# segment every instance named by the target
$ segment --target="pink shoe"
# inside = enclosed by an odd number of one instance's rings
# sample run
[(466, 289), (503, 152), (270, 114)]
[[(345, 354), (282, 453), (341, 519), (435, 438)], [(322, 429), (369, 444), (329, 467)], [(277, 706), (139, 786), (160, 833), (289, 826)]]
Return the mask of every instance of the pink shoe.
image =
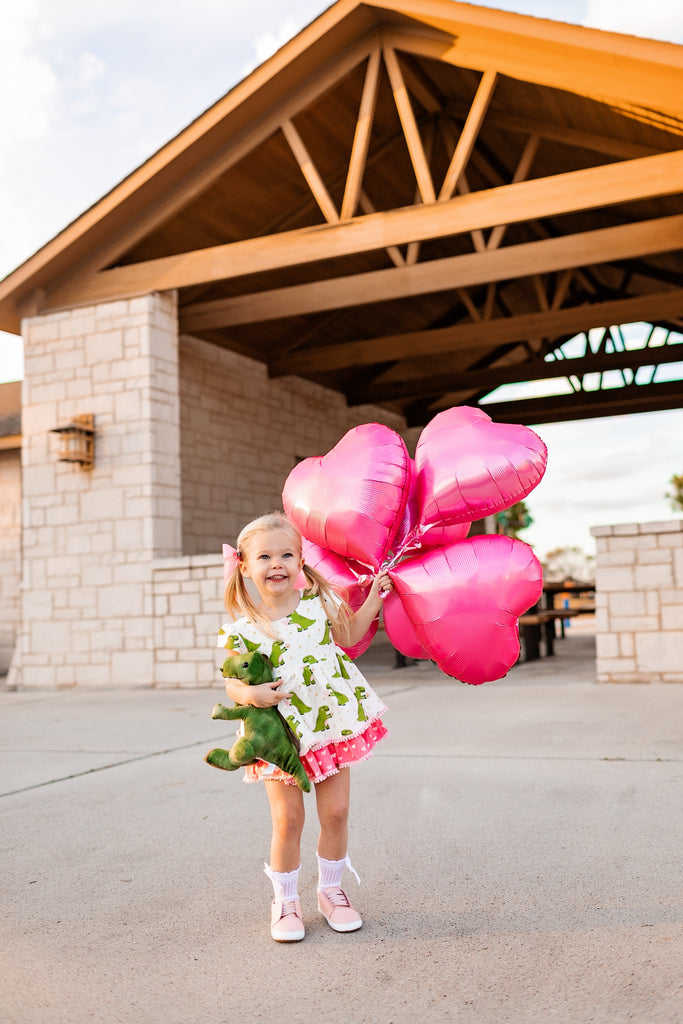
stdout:
[(271, 923), (271, 936), (275, 941), (284, 942), (293, 942), (302, 940), (306, 934), (301, 914), (300, 900), (296, 898), (287, 900), (277, 899), (272, 902)]
[(362, 920), (359, 914), (352, 906), (344, 890), (338, 887), (331, 887), (318, 891), (318, 904), (320, 912), (326, 919), (331, 928), (338, 932), (349, 932), (357, 930), (362, 927)]

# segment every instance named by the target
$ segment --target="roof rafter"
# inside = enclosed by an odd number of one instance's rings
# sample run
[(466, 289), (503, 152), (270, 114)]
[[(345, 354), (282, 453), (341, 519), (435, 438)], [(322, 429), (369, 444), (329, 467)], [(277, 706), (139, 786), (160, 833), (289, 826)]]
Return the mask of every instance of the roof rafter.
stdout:
[(493, 70), (487, 70), (483, 75), (478, 87), (474, 100), (466, 116), (465, 122), (452, 155), (439, 195), (439, 200), (443, 201), (451, 198), (457, 186), (461, 175), (465, 169), (480, 130), (490, 102), (492, 98), (498, 74)]
[[(353, 42), (332, 57), (314, 79), (308, 76), (270, 105), (265, 117), (248, 121), (242, 130), (204, 157), (200, 164), (189, 163), (183, 155), (200, 131), (199, 123), (194, 123), (136, 170), (11, 275), (13, 286), (30, 277), (35, 263), (44, 262), (69, 246), (78, 246), (81, 237), (90, 231), (90, 244), (75, 268), (71, 263), (63, 278), (54, 278), (53, 289), (78, 274), (87, 275), (110, 264), (211, 186), (216, 180), (280, 128), (283, 121), (294, 116), (364, 61), (376, 46), (377, 32), (373, 30)], [(175, 156), (180, 166), (164, 189), (156, 190), (152, 197), (145, 189), (157, 174), (167, 174)], [(233, 97), (231, 93), (202, 116), (202, 121), (210, 120), (210, 128), (219, 124), (220, 107)], [(0, 301), (4, 295), (3, 282), (0, 282)]]
[(433, 204), (436, 199), (431, 173), (418, 127), (396, 53), (390, 46), (385, 45), (383, 49), (384, 61), (389, 77), (395, 101), (415, 175), (423, 202)]
[(486, 349), (508, 342), (520, 342), (529, 337), (556, 336), (581, 332), (596, 327), (647, 320), (654, 309), (662, 317), (680, 315), (683, 311), (683, 288), (667, 292), (494, 319), (484, 319), (479, 323), (462, 324), (430, 331), (421, 331), (313, 348), (272, 363), (269, 368), (270, 376), (303, 373), (316, 373), (350, 366), (369, 365), (409, 357), (419, 353), (420, 357), (480, 347)]
[(474, 371), (442, 372), (436, 376), (414, 377), (408, 380), (383, 384), (378, 382), (365, 386), (355, 387), (347, 393), (348, 404), (352, 406), (375, 402), (382, 403), (403, 399), (441, 395), (448, 391), (491, 391), (505, 384), (527, 381), (547, 380), (598, 372), (602, 373), (617, 369), (634, 369), (646, 366), (656, 366), (683, 361), (683, 343), (591, 354), (578, 357), (550, 360), (535, 359), (514, 362), (502, 367)]
[(616, 258), (640, 257), (682, 247), (683, 214), (648, 221), (595, 230), (557, 238), (548, 238), (480, 253), (472, 253), (418, 264), (358, 274), (224, 299), (194, 304), (181, 310), (181, 330), (189, 332), (337, 309), (364, 303), (382, 301), (443, 291), (533, 274), (603, 262)]
[[(671, 112), (676, 121), (683, 112), (680, 91), (680, 55), (675, 45), (617, 35), (611, 35), (610, 60), (619, 62), (619, 75), (605, 73), (605, 52), (595, 45), (600, 36), (575, 26), (537, 19), (536, 27), (529, 18), (525, 24), (513, 20), (516, 16), (499, 11), (486, 11), (492, 16), (485, 30), (481, 26), (482, 12), (473, 5), (459, 5), (457, 22), (449, 26), (447, 4), (441, 2), (442, 17), (430, 17), (404, 0), (392, 0), (392, 6), (421, 20), (424, 26), (418, 31), (397, 27), (383, 32), (386, 42), (395, 48), (434, 60), (482, 71), (495, 67), (499, 74), (554, 88), (565, 89), (613, 106), (627, 114), (638, 116), (649, 110)], [(659, 75), (652, 76), (652, 65), (644, 58), (646, 49), (657, 58)], [(566, 45), (574, 43), (570, 60), (566, 59)], [(383, 0), (368, 0), (369, 4), (380, 7)]]
[[(579, 391), (569, 395), (550, 396), (546, 398), (523, 400), (500, 403), (486, 403), (480, 406), (495, 421), (528, 425), (549, 422), (558, 422), (681, 408), (681, 382), (677, 380), (644, 385), (632, 384), (617, 388), (589, 392)], [(425, 421), (415, 410), (412, 418), (416, 421), (408, 425), (422, 425)]]
[(227, 279), (287, 266), (295, 266), (410, 242), (468, 232), (473, 228), (490, 227), (640, 199), (670, 194), (683, 189), (683, 150), (565, 173), (458, 196), (452, 200), (360, 217), (347, 222), (304, 228), (271, 236), (255, 238), (114, 268), (71, 282), (46, 297), (46, 310), (182, 287), (210, 281)]
[[(496, 128), (524, 135), (537, 135), (543, 139), (621, 159), (628, 159), (652, 155), (663, 150), (626, 140), (593, 133), (526, 116), (517, 116), (510, 112), (495, 108), (489, 107), (487, 114), (487, 125)], [(460, 102), (451, 101), (446, 104), (446, 112), (452, 117), (462, 121), (467, 115), (467, 106)]]
[(345, 220), (354, 216), (360, 195), (361, 185), (366, 164), (376, 104), (378, 90), (381, 52), (378, 42), (369, 58), (354, 136), (341, 209), (341, 219)]

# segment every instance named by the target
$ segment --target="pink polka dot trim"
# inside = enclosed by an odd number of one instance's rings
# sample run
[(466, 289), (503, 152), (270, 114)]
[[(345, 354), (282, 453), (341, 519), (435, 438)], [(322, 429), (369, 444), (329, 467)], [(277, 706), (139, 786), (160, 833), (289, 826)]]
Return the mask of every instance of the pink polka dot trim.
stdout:
[[(388, 735), (388, 731), (378, 717), (360, 734), (309, 751), (300, 757), (310, 781), (318, 782), (336, 773), (341, 769), (371, 756), (373, 747), (383, 738)], [(245, 767), (245, 782), (255, 782), (260, 780), (271, 781), (283, 781), (295, 785), (293, 778), (278, 768), (274, 769), (263, 761)]]

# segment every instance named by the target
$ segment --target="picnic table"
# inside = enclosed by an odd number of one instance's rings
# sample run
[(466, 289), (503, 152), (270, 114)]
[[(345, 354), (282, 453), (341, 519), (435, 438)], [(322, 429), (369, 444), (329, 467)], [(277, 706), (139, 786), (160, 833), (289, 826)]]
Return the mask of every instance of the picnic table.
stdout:
[[(594, 584), (574, 581), (545, 582), (539, 603), (519, 618), (520, 634), (524, 642), (524, 652), (525, 660), (535, 660), (541, 656), (541, 641), (544, 640), (545, 656), (554, 656), (554, 642), (556, 638), (556, 623), (560, 623), (560, 635), (564, 638), (566, 621), (578, 615), (595, 613)], [(555, 608), (555, 599), (558, 594), (566, 594), (576, 598), (582, 597), (581, 606)]]

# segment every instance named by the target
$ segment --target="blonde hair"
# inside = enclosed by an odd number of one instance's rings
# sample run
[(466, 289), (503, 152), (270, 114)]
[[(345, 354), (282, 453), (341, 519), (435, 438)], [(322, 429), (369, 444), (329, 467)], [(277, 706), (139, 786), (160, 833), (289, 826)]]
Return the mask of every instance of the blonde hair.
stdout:
[[(271, 620), (262, 612), (251, 596), (240, 568), (250, 545), (259, 533), (276, 530), (280, 530), (289, 534), (294, 549), (302, 556), (302, 539), (299, 531), (283, 512), (270, 512), (253, 520), (244, 527), (237, 538), (236, 548), (240, 561), (235, 567), (227, 582), (224, 597), (224, 605), (230, 615), (237, 613), (248, 618), (272, 639), (278, 639)], [(352, 610), (320, 573), (304, 563), (302, 570), (308, 585), (305, 590), (306, 596), (320, 596), (327, 613), (338, 632), (346, 634)]]

